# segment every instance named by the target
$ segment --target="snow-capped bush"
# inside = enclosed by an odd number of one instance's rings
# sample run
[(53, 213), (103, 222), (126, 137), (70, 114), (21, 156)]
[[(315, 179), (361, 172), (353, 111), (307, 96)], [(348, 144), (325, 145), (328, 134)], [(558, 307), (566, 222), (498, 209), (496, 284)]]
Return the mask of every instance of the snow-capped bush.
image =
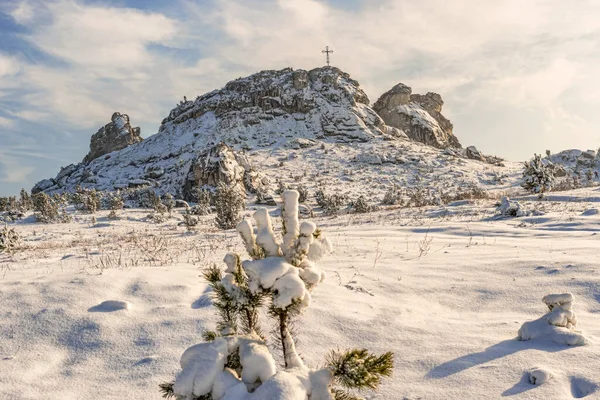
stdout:
[(13, 253), (16, 249), (20, 241), (20, 237), (14, 228), (10, 228), (5, 224), (3, 228), (0, 231), (0, 253)]
[(93, 214), (101, 208), (102, 194), (95, 189), (91, 189), (83, 188), (79, 186), (76, 191), (73, 195), (73, 202), (77, 210), (87, 213)]
[(204, 189), (199, 189), (197, 192), (197, 205), (195, 205), (186, 210), (187, 213), (193, 215), (201, 216), (210, 214), (211, 210), (210, 205), (211, 198), (209, 190)]
[[(347, 390), (377, 388), (383, 376), (389, 376), (393, 368), (393, 356), (391, 352), (376, 356), (363, 349), (330, 353), (324, 366), (318, 369), (308, 368), (297, 352), (295, 341), (290, 330), (291, 321), (310, 305), (310, 293), (324, 278), (325, 273), (314, 264), (330, 247), (330, 243), (312, 221), (299, 222), (298, 191), (285, 191), (283, 195), (282, 219), (283, 223), (282, 240), (277, 240), (268, 211), (262, 207), (254, 215), (256, 229), (248, 219), (242, 221), (236, 226), (251, 259), (242, 261), (240, 254), (228, 253), (224, 259), (226, 270), (213, 266), (205, 271), (204, 276), (212, 287), (219, 316), (217, 331), (204, 333), (205, 342), (190, 347), (183, 354), (180, 361), (181, 369), (174, 382), (160, 385), (164, 397), (173, 397), (179, 400), (201, 399), (206, 400), (276, 400), (324, 400), (359, 399)], [(266, 338), (260, 327), (259, 318), (262, 305), (268, 306), (268, 315), (276, 324), (276, 339), (282, 349), (284, 365), (279, 368), (266, 344)]]
[(539, 194), (540, 198), (542, 197), (544, 193), (551, 190), (554, 184), (555, 180), (553, 165), (550, 161), (545, 159), (543, 160), (540, 155), (534, 153), (534, 158), (527, 162), (524, 162), (523, 181), (522, 187), (530, 192)]
[(325, 193), (321, 188), (315, 193), (316, 203), (322, 208), (324, 215), (336, 215), (345, 204), (346, 202), (346, 196), (339, 194), (335, 194), (329, 195)]
[(217, 214), (215, 220), (218, 227), (222, 229), (233, 229), (241, 219), (241, 213), (245, 207), (245, 202), (244, 195), (240, 192), (236, 186), (229, 186), (219, 182), (214, 198), (214, 203), (216, 214)]
[(307, 188), (302, 184), (299, 184), (296, 188), (299, 194), (299, 203), (304, 203), (307, 201), (309, 193)]
[(577, 320), (573, 307), (574, 296), (570, 293), (564, 293), (562, 294), (552, 294), (545, 296), (542, 300), (548, 308), (549, 312), (537, 320), (526, 322), (522, 325), (518, 332), (518, 336), (519, 340), (530, 340), (534, 339), (545, 340), (550, 340), (557, 343), (569, 345), (582, 345), (586, 344), (586, 339), (580, 332), (576, 330)]
[(175, 207), (175, 202), (174, 197), (169, 193), (165, 193), (167, 194), (164, 194), (162, 199), (162, 203), (165, 207), (168, 213), (171, 214), (172, 209)]
[(356, 213), (367, 213), (373, 211), (374, 207), (368, 203), (364, 195), (360, 195), (357, 199), (352, 202), (351, 207), (353, 212)]
[(45, 223), (49, 223), (58, 222), (60, 216), (59, 209), (59, 204), (44, 192), (40, 192), (35, 194), (32, 198), (35, 219), (39, 222)]
[(501, 200), (501, 204), (497, 207), (497, 211), (500, 216), (509, 217), (519, 217), (527, 215), (527, 213), (519, 202), (514, 200), (510, 200), (506, 195)]
[(403, 202), (403, 193), (402, 188), (398, 185), (394, 184), (387, 190), (383, 197), (382, 204), (387, 205), (401, 205)]

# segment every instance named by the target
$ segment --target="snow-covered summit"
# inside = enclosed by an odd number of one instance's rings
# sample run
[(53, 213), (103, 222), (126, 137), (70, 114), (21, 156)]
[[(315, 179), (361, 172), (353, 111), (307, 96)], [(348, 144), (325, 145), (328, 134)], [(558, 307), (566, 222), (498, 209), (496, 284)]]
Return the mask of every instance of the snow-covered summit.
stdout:
[[(172, 110), (162, 122), (157, 134), (119, 150), (63, 168), (55, 178), (40, 181), (33, 190), (51, 192), (74, 191), (78, 185), (104, 190), (112, 190), (143, 186), (153, 187), (160, 194), (168, 192), (185, 199), (188, 188), (197, 186), (194, 170), (204, 153), (222, 142), (237, 152), (246, 152), (252, 169), (263, 171), (289, 165), (292, 171), (283, 176), (313, 171), (316, 175), (336, 171), (329, 185), (343, 184), (354, 171), (370, 175), (390, 175), (394, 178), (385, 182), (403, 184), (398, 178), (411, 182), (416, 173), (420, 184), (425, 184), (422, 169), (428, 166), (441, 166), (435, 180), (442, 176), (456, 176), (454, 167), (442, 160), (449, 158), (466, 160), (468, 170), (477, 170), (485, 174), (490, 166), (470, 159), (466, 151), (458, 148), (442, 150), (413, 141), (400, 129), (388, 126), (369, 104), (369, 100), (356, 81), (336, 67), (322, 67), (307, 71), (288, 68), (277, 71), (264, 71), (229, 82), (221, 89), (199, 96), (193, 101), (184, 100)], [(442, 98), (427, 94), (403, 105), (411, 114), (424, 113), (431, 118), (440, 107), (430, 107), (432, 114), (423, 107)], [(468, 172), (468, 182), (487, 179), (475, 179), (475, 174)], [(380, 163), (388, 164), (387, 168), (381, 168)], [(372, 163), (367, 158), (382, 161)]]

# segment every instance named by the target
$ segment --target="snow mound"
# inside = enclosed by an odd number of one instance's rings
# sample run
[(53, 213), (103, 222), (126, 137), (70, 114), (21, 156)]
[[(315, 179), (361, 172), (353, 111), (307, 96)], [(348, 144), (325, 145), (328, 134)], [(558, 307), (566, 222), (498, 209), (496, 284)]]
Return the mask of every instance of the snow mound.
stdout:
[(538, 386), (543, 384), (550, 380), (554, 376), (551, 372), (543, 368), (534, 368), (528, 372), (528, 379), (531, 384)]
[(537, 320), (526, 322), (522, 325), (518, 332), (518, 336), (519, 340), (531, 340), (535, 339), (552, 341), (556, 343), (570, 345), (570, 346), (583, 345), (587, 343), (586, 339), (580, 332), (575, 330), (577, 323), (577, 319), (572, 307), (574, 296), (570, 293), (552, 294), (546, 296), (541, 300), (549, 307), (549, 312)]

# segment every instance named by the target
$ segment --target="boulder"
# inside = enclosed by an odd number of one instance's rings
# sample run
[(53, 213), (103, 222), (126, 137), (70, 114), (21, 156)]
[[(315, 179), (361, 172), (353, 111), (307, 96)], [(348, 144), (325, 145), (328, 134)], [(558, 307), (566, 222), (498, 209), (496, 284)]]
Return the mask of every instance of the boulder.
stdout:
[(215, 188), (221, 183), (229, 186), (233, 185), (238, 187), (240, 191), (244, 193), (249, 192), (254, 193), (258, 187), (264, 185), (264, 181), (268, 183), (268, 179), (253, 168), (248, 158), (245, 154), (235, 151), (230, 147), (222, 142), (216, 145), (208, 148), (201, 152), (191, 166), (187, 182), (184, 189), (184, 195), (186, 199), (194, 199), (196, 189), (203, 187)]
[(403, 132), (412, 140), (439, 148), (461, 148), (459, 141), (453, 133), (453, 124), (441, 114), (444, 102), (439, 94), (430, 92), (424, 95), (412, 94), (412, 89), (400, 82), (379, 98), (372, 107), (386, 124)]
[(472, 159), (485, 162), (486, 160), (485, 156), (474, 146), (468, 146), (466, 149), (466, 156), (470, 159)]
[(128, 114), (121, 114), (115, 111), (111, 118), (111, 122), (102, 127), (91, 137), (90, 146), (90, 151), (85, 157), (83, 163), (89, 163), (95, 159), (112, 152), (121, 150), (135, 143), (141, 142), (143, 140), (140, 135), (140, 128), (131, 126)]

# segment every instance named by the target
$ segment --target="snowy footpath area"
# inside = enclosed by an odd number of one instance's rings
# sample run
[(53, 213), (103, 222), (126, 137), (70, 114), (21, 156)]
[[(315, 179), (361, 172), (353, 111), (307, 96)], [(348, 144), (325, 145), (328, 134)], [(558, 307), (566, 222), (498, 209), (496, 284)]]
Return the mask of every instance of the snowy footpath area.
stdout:
[[(423, 210), (401, 209), (315, 220), (331, 241), (335, 251), (318, 264), (328, 276), (312, 293), (312, 304), (297, 324), (298, 350), (310, 366), (318, 367), (330, 350), (364, 346), (377, 354), (390, 350), (395, 353), (395, 374), (384, 380), (379, 393), (364, 392), (365, 399), (543, 399), (600, 398), (600, 213), (588, 211), (598, 203), (546, 203), (544, 214), (508, 219), (493, 218), (493, 204), (467, 204)], [(244, 251), (242, 242), (233, 231), (223, 232), (209, 226), (209, 218), (192, 234), (177, 224), (180, 215), (161, 225), (144, 222), (145, 210), (126, 210), (119, 221), (107, 221), (103, 211), (92, 226), (89, 216), (78, 216), (74, 223), (43, 225), (26, 220), (14, 225), (24, 240), (24, 248), (12, 257), (0, 257), (0, 399), (161, 399), (158, 384), (172, 380), (179, 369), (179, 358), (186, 348), (201, 341), (204, 329), (214, 329), (216, 318), (207, 283), (199, 276), (203, 268), (221, 260), (227, 251)], [(516, 336), (522, 323), (538, 319), (549, 311), (541, 298), (552, 293), (573, 293), (578, 329), (588, 344), (572, 347), (539, 338), (520, 342)]]

